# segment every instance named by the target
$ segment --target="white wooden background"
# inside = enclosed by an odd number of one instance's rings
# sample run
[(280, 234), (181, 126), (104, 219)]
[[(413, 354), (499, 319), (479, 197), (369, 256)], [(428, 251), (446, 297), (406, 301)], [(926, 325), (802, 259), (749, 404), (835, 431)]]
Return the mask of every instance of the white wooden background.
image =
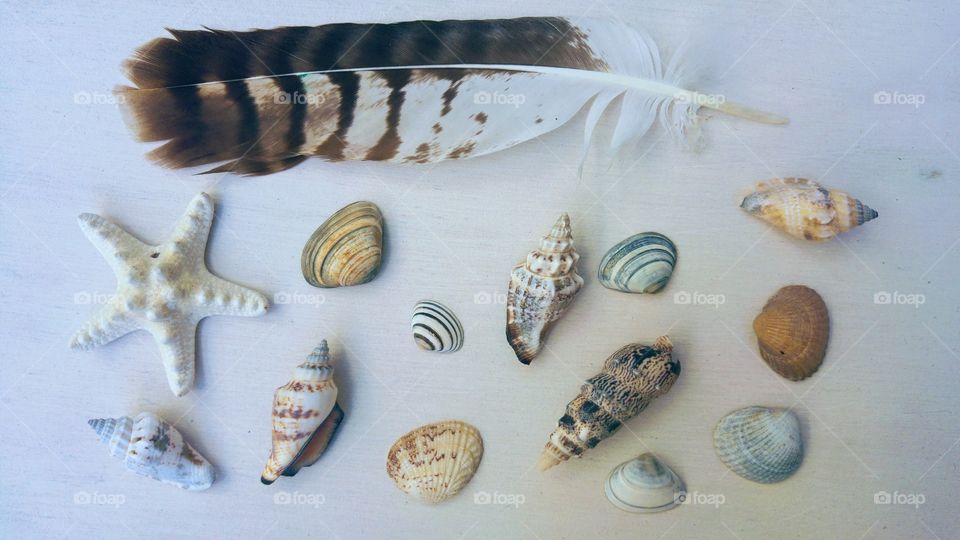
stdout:
[[(174, 2), (2, 2), (0, 35), (4, 57), (0, 74), (0, 317), (0, 536), (92, 538), (167, 537), (469, 538), (956, 538), (960, 532), (956, 498), (960, 477), (960, 312), (959, 261), (960, 7), (954, 1), (904, 2), (614, 0), (555, 2), (372, 0), (365, 2), (179, 0)], [(707, 148), (685, 153), (656, 131), (620, 165), (595, 153), (581, 180), (576, 176), (583, 121), (496, 156), (426, 167), (312, 161), (287, 172), (263, 178), (200, 176), (162, 170), (147, 161), (110, 101), (110, 88), (124, 81), (118, 65), (134, 48), (172, 27), (237, 29), (337, 22), (585, 13), (623, 18), (646, 27), (668, 52), (690, 38), (690, 58), (725, 76), (700, 88), (791, 117), (788, 127), (761, 126), (718, 116), (706, 123)], [(191, 198), (203, 189), (215, 194), (219, 209), (206, 259), (214, 273), (295, 303), (274, 305), (264, 318), (209, 318), (200, 327), (198, 385), (183, 399), (169, 393), (153, 340), (141, 332), (89, 353), (70, 352), (66, 340), (114, 289), (114, 276), (74, 221), (82, 211), (107, 215), (146, 241), (162, 241)], [(672, 391), (583, 458), (541, 474), (532, 467), (566, 403), (615, 348), (669, 332), (684, 370)], [(550, 350), (527, 368), (517, 363), (505, 341), (503, 300), (509, 271), (563, 211), (571, 213), (586, 288), (549, 340)], [(292, 368), (323, 337), (331, 341), (347, 421), (320, 463), (266, 488), (257, 479), (269, 450), (272, 389), (287, 381)], [(810, 246), (771, 230), (739, 209), (737, 194), (755, 180), (781, 175), (807, 176), (851, 192), (879, 211), (881, 218), (831, 243)], [(396, 437), (419, 425), (450, 417), (472, 422), (483, 434), (486, 452), (478, 473), (458, 497), (428, 508), (398, 492), (384, 472), (385, 453)], [(87, 418), (137, 413), (152, 410), (171, 420), (218, 469), (217, 481), (208, 492), (190, 493), (128, 473), (86, 426)], [(712, 426), (727, 411), (752, 404), (793, 406), (802, 420), (808, 451), (799, 473), (778, 485), (756, 485), (727, 472), (710, 446)], [(796, 384), (780, 380), (757, 358), (750, 323), (769, 295), (788, 283), (804, 283), (820, 291), (831, 310), (832, 332), (826, 363), (813, 378)], [(379, 278), (361, 287), (320, 291), (305, 284), (298, 269), (302, 244), (323, 219), (348, 202), (375, 201), (386, 215), (388, 252)], [(644, 229), (664, 232), (680, 246), (679, 266), (666, 292), (648, 297), (616, 294), (596, 283), (595, 268), (607, 247)], [(622, 513), (604, 500), (601, 483), (614, 465), (649, 449), (677, 470), (701, 502), (647, 517)], [(453, 307), (467, 330), (464, 350), (448, 357), (417, 350), (408, 328), (411, 307), (424, 297)], [(923, 296), (923, 305), (874, 303), (881, 292)], [(722, 297), (719, 306), (677, 303), (680, 292)], [(918, 506), (874, 504), (879, 491), (924, 502)], [(875, 92), (888, 92), (922, 104), (875, 104)]]

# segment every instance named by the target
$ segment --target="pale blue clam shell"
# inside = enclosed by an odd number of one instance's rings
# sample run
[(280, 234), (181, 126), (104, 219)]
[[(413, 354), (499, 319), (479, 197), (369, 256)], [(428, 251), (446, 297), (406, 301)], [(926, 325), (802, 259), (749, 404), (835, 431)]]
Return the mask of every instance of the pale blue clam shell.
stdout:
[(677, 250), (672, 241), (664, 235), (654, 232), (644, 232), (630, 237), (613, 246), (602, 259), (598, 272), (598, 279), (603, 286), (610, 289), (633, 293), (656, 293), (665, 287), (673, 272), (677, 258)]

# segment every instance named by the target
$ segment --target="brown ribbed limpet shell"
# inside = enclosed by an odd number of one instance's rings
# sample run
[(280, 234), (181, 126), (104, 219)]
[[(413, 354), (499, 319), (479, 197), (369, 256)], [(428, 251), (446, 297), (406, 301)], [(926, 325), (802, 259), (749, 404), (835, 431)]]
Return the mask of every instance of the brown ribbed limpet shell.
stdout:
[(770, 298), (759, 315), (754, 319), (753, 328), (756, 335), (761, 356), (774, 371), (785, 378), (796, 381), (804, 379), (816, 372), (823, 360), (829, 336), (829, 318), (826, 305), (818, 293), (811, 288), (799, 285), (792, 285), (783, 288)]

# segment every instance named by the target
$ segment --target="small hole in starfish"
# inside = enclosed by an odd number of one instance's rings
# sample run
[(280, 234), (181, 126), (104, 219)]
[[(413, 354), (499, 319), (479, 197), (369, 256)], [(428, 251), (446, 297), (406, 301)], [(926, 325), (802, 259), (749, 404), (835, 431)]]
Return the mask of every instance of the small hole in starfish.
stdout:
[(159, 257), (160, 253), (158, 252), (156, 252), (152, 254), (151, 257), (155, 259)]

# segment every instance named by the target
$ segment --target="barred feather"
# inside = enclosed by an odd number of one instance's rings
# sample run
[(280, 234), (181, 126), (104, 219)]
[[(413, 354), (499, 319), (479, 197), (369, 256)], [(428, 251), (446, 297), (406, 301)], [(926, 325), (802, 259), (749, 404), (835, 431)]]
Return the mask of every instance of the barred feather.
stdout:
[(477, 156), (508, 148), (561, 126), (594, 97), (585, 134), (587, 142), (603, 111), (616, 96), (627, 95), (614, 136), (615, 147), (646, 132), (658, 117), (666, 127), (682, 135), (696, 124), (698, 107), (705, 105), (762, 122), (779, 123), (784, 119), (728, 103), (712, 104), (704, 96), (672, 85), (673, 67), (662, 68), (656, 45), (645, 34), (620, 22), (601, 20), (553, 18), (524, 18), (502, 20), (418, 21), (389, 24), (335, 24), (242, 32), (170, 30), (173, 38), (158, 38), (138, 50), (125, 66), (134, 87), (118, 87), (138, 138), (143, 141), (167, 141), (148, 155), (162, 165), (175, 168), (224, 163), (209, 172), (231, 171), (243, 174), (266, 174), (290, 168), (311, 155), (331, 160), (379, 160), (420, 163)]

